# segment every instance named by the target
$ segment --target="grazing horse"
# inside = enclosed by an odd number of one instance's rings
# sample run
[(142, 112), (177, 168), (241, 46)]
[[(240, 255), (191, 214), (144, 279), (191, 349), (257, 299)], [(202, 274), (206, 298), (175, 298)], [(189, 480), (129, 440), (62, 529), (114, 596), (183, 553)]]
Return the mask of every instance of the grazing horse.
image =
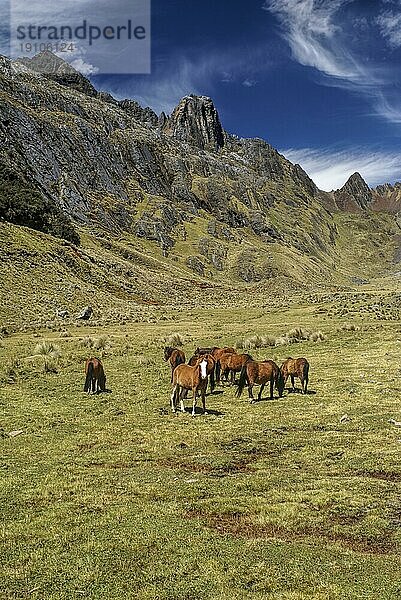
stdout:
[(193, 367), (185, 364), (181, 364), (176, 367), (173, 373), (173, 387), (171, 395), (171, 407), (173, 412), (176, 412), (178, 401), (181, 403), (181, 411), (185, 412), (183, 400), (188, 390), (192, 390), (193, 394), (193, 401), (192, 416), (196, 415), (197, 394), (200, 390), (204, 414), (206, 414), (205, 397), (208, 380), (208, 376), (207, 372), (208, 364), (207, 355), (198, 358), (197, 362)]
[(195, 354), (189, 359), (188, 364), (190, 366), (194, 366), (198, 363), (200, 358), (205, 358), (207, 362), (207, 374), (209, 378), (210, 382), (210, 391), (213, 392), (215, 388), (215, 368), (216, 362), (211, 354), (203, 354), (197, 355)]
[(86, 377), (84, 387), (84, 392), (91, 393), (106, 392), (106, 377), (104, 371), (103, 366), (100, 360), (96, 358), (91, 358), (86, 361), (85, 368)]
[(220, 363), (221, 373), (224, 378), (228, 381), (228, 375), (231, 374), (231, 383), (233, 384), (235, 381), (235, 374), (241, 371), (244, 366), (248, 361), (253, 360), (249, 354), (223, 353), (220, 358)]
[(230, 347), (224, 347), (222, 348), (214, 348), (212, 353), (211, 353), (216, 362), (215, 375), (216, 382), (219, 383), (220, 381), (221, 370), (221, 366), (220, 359), (223, 354), (236, 354), (236, 350), (234, 348)]
[(295, 382), (294, 380), (296, 376), (300, 379), (302, 388), (302, 393), (305, 394), (307, 393), (307, 389), (309, 378), (309, 364), (306, 358), (300, 358), (294, 359), (290, 357), (283, 362), (280, 369), (284, 380), (284, 386), (289, 376), (291, 377), (292, 391), (295, 391)]
[(164, 360), (169, 362), (171, 369), (171, 383), (173, 379), (173, 372), (176, 367), (180, 364), (185, 363), (185, 354), (180, 350), (176, 348), (170, 347), (164, 347)]
[(246, 385), (248, 386), (248, 393), (250, 401), (253, 402), (253, 385), (261, 385), (258, 396), (258, 401), (260, 401), (262, 396), (263, 390), (267, 382), (270, 382), (270, 399), (273, 400), (273, 393), (274, 385), (276, 385), (280, 397), (282, 397), (284, 386), (284, 382), (281, 371), (276, 363), (270, 360), (268, 360), (261, 362), (250, 360), (243, 367), (241, 371), (238, 387), (236, 391), (236, 397), (240, 397)]

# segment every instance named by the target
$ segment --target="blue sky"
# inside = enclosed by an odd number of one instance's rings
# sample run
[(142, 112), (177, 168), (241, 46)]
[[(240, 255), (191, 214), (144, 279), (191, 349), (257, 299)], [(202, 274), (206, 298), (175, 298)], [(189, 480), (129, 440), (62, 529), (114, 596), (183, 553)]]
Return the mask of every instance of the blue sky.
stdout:
[[(184, 0), (152, 0), (152, 75), (90, 75), (94, 84), (120, 98), (131, 97), (159, 112), (170, 112), (182, 96), (192, 93), (212, 96), (225, 129), (242, 137), (262, 137), (294, 162), (299, 162), (322, 189), (329, 190), (340, 186), (357, 169), (370, 185), (401, 180), (401, 0), (203, 0), (199, 2)], [(85, 0), (87, 8), (93, 0)]]

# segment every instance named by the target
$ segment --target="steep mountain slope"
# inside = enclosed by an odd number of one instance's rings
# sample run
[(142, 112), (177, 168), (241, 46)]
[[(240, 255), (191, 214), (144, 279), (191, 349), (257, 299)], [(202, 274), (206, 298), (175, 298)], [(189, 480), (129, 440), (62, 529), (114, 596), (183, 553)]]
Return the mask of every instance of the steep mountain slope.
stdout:
[[(362, 270), (369, 275), (379, 273), (390, 262), (394, 248), (392, 218), (372, 214), (364, 195), (359, 194), (360, 181), (348, 182), (339, 196), (322, 193), (299, 165), (293, 165), (266, 142), (259, 139), (241, 139), (224, 131), (211, 98), (190, 96), (183, 98), (170, 117), (142, 108), (133, 100), (117, 101), (109, 95), (98, 91), (82, 76), (53, 55), (44, 53), (31, 61), (14, 62), (0, 56), (0, 164), (15, 171), (48, 201), (59, 207), (80, 229), (82, 247), (79, 251), (68, 245), (67, 260), (59, 242), (51, 238), (38, 244), (38, 234), (1, 224), (0, 248), (11, 264), (18, 258), (20, 276), (30, 278), (30, 264), (18, 250), (19, 236), (35, 255), (35, 269), (40, 264), (53, 277), (59, 260), (62, 265), (62, 280), (81, 287), (73, 306), (100, 294), (102, 307), (119, 299), (136, 305), (182, 298), (210, 284), (208, 295), (227, 293), (234, 287), (266, 281), (271, 289), (317, 283), (347, 283)], [(364, 255), (372, 257), (368, 265), (362, 266), (349, 259), (348, 243), (354, 236), (364, 243)], [(350, 202), (370, 215), (368, 220), (354, 215), (351, 228), (336, 210), (351, 210)], [(54, 284), (46, 295), (52, 297), (48, 307), (61, 303)], [(28, 301), (15, 294), (15, 304), (24, 307)], [(10, 278), (8, 299), (13, 302), (13, 274)], [(372, 235), (365, 235), (366, 222), (371, 223)], [(48, 73), (43, 67), (47, 60), (51, 66)], [(76, 284), (77, 272), (84, 284)], [(36, 302), (37, 290), (31, 295)]]

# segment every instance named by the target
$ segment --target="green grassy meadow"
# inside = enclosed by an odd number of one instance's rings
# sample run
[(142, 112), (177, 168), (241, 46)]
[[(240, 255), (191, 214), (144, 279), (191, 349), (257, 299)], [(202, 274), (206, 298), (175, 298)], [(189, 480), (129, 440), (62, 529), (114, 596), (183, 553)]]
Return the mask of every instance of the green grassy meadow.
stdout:
[[(398, 599), (401, 595), (401, 495), (401, 429), (388, 420), (401, 420), (400, 324), (398, 318), (379, 319), (374, 312), (364, 313), (357, 299), (350, 300), (346, 316), (339, 299), (337, 307), (324, 301), (272, 309), (244, 308), (180, 311), (154, 323), (141, 322), (107, 327), (67, 326), (65, 332), (46, 330), (13, 333), (2, 339), (0, 350), (1, 460), (1, 522), (0, 595), (2, 599), (62, 600), (74, 598), (164, 600), (233, 599), (282, 600)], [(296, 325), (324, 332), (327, 340), (252, 350), (254, 358), (274, 358), (278, 363), (288, 356), (306, 356), (311, 364), (309, 395), (285, 391), (284, 397), (249, 405), (246, 392), (237, 400), (232, 387), (221, 387), (206, 399), (210, 415), (171, 414), (169, 370), (161, 355), (165, 337), (174, 332), (183, 335), (188, 358), (195, 344), (233, 345), (239, 338), (254, 334), (279, 335)], [(82, 392), (84, 360), (92, 353), (102, 358), (111, 394), (87, 395)], [(35, 346), (44, 339), (54, 342), (61, 352), (45, 373), (43, 356), (35, 356)], [(106, 340), (101, 350), (89, 349), (87, 337)], [(360, 328), (355, 331), (344, 329), (350, 322)], [(21, 434), (11, 438), (8, 433), (21, 430)]]

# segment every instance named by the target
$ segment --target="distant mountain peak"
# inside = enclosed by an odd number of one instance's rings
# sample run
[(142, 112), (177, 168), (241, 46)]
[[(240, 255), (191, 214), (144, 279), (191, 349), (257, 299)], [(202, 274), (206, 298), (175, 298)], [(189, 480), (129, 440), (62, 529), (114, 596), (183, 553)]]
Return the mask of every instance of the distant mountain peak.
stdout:
[(355, 172), (349, 177), (347, 181), (341, 189), (344, 190), (350, 189), (350, 188), (354, 189), (355, 187), (370, 190), (369, 186), (368, 185), (359, 172)]
[(68, 74), (79, 74), (71, 65), (55, 54), (50, 51), (43, 51), (30, 58), (26, 57), (17, 59), (18, 62), (26, 66), (31, 70), (45, 74), (63, 75)]
[(344, 210), (358, 211), (367, 209), (366, 208), (371, 204), (373, 197), (372, 191), (359, 172), (354, 172), (348, 179), (342, 188), (334, 192), (334, 196), (338, 207)]
[(163, 126), (163, 132), (182, 141), (186, 141), (202, 149), (216, 150), (224, 146), (224, 131), (222, 127), (218, 113), (211, 98), (204, 96), (188, 95), (183, 97)]

